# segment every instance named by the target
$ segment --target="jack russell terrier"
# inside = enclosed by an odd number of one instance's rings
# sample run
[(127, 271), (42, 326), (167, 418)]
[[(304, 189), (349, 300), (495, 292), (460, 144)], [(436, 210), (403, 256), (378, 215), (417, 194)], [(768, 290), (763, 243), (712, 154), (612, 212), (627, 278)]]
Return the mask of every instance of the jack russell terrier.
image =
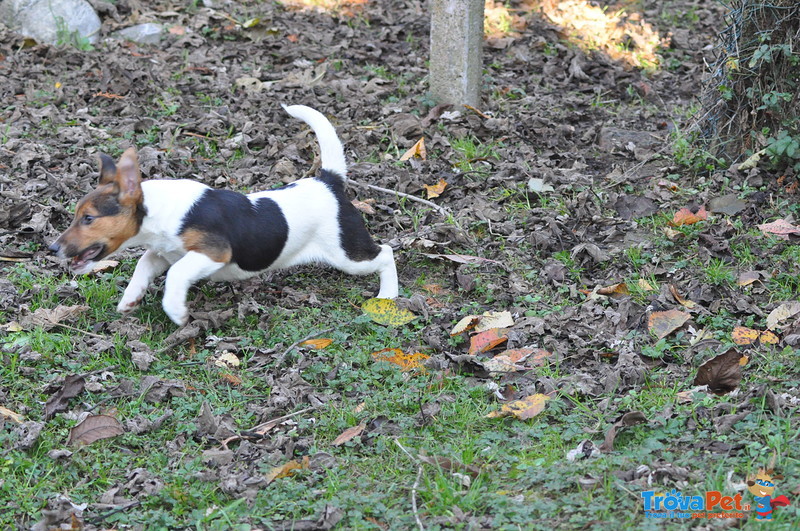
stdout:
[(376, 244), (368, 233), (360, 213), (350, 202), (345, 191), (346, 165), (343, 147), (332, 125), (320, 112), (302, 105), (282, 106), (290, 115), (307, 123), (317, 136), (321, 153), (321, 170), (318, 176), (299, 180), (281, 188), (247, 195), (213, 188), (191, 180), (149, 180), (142, 182), (135, 148), (127, 149), (116, 164), (107, 155), (100, 155), (100, 181), (98, 186), (78, 203), (73, 223), (48, 249), (62, 258), (71, 258), (71, 269), (78, 274), (90, 273), (97, 261), (120, 249), (138, 246), (146, 248), (117, 307), (118, 312), (129, 313), (137, 307), (151, 282), (167, 270), (163, 307), (169, 318), (179, 326), (189, 321), (186, 300), (188, 289), (201, 279), (222, 280), (244, 279), (260, 273), (308, 263), (323, 263), (352, 275), (380, 274), (379, 298), (397, 298), (398, 282), (392, 247)]

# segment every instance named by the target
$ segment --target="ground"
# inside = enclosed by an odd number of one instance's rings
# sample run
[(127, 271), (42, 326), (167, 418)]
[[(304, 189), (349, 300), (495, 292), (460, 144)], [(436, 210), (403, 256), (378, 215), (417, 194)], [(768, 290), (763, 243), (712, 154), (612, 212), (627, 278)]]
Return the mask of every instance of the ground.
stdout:
[[(387, 528), (646, 528), (664, 524), (646, 516), (643, 492), (742, 495), (742, 504), (753, 503), (744, 483), (762, 468), (774, 468), (778, 494), (788, 495), (793, 505), (776, 509), (771, 528), (788, 529), (796, 522), (800, 478), (798, 325), (794, 321), (799, 245), (758, 225), (798, 216), (792, 178), (763, 165), (747, 170), (730, 167), (691, 143), (703, 80), (723, 19), (725, 6), (693, 0), (635, 1), (582, 9), (620, 31), (610, 45), (566, 25), (579, 2), (511, 3), (485, 46), (483, 102), (480, 108), (437, 108), (426, 92), (428, 11), (423, 1), (359, 2), (331, 11), (257, 2), (174, 3), (119, 1), (101, 6), (107, 31), (143, 20), (167, 24), (170, 33), (155, 47), (115, 41), (27, 47), (18, 35), (0, 32), (0, 245), (3, 257), (0, 279), (0, 527), (31, 527), (248, 529)], [(188, 178), (243, 192), (271, 188), (314, 173), (316, 142), (305, 126), (285, 116), (279, 104), (308, 104), (330, 116), (347, 148), (353, 197), (373, 207), (364, 217), (375, 238), (395, 248), (401, 284), (400, 306), (417, 314), (413, 321), (396, 327), (376, 323), (360, 308), (377, 290), (377, 280), (309, 266), (240, 283), (203, 283), (190, 293), (191, 323), (179, 330), (160, 309), (163, 280), (158, 280), (136, 312), (122, 317), (114, 309), (138, 256), (131, 250), (99, 272), (74, 278), (63, 261), (47, 255), (47, 245), (68, 226), (77, 201), (96, 184), (98, 153), (115, 156), (135, 144), (145, 178)], [(500, 347), (471, 355), (474, 332), (450, 333), (465, 316), (508, 311), (512, 322), (499, 325)], [(669, 519), (669, 527), (715, 528), (744, 525), (755, 515), (742, 508), (743, 519)], [(431, 205), (362, 186), (368, 184), (422, 198), (442, 179), (447, 186)], [(701, 206), (711, 213), (683, 224), (673, 216), (684, 208), (696, 216)], [(508, 417), (489, 416), (512, 401), (529, 398)], [(400, 159), (422, 137), (426, 156)], [(505, 349), (530, 355), (515, 362), (494, 358)], [(404, 355), (380, 362), (382, 349), (402, 349)], [(676, 328), (655, 329), (669, 316), (680, 318)], [(722, 513), (720, 504), (695, 513)]]

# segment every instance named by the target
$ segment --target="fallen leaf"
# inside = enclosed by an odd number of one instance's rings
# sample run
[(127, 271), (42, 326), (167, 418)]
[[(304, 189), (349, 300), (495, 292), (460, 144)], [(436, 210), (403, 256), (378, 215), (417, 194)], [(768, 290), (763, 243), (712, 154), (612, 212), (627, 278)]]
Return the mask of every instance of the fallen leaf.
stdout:
[(497, 355), (490, 359), (482, 361), (484, 367), (491, 372), (496, 373), (507, 373), (527, 370), (527, 368), (517, 364), (508, 357), (503, 355)]
[(545, 183), (544, 179), (540, 178), (531, 177), (528, 182), (528, 190), (531, 192), (537, 193), (539, 194), (547, 192), (552, 192), (555, 190), (553, 186), (549, 184)]
[(358, 436), (363, 432), (366, 427), (366, 422), (362, 422), (357, 425), (347, 429), (338, 436), (331, 444), (333, 446), (339, 446), (349, 441)]
[(375, 208), (372, 206), (375, 202), (374, 199), (368, 199), (364, 201), (358, 201), (360, 200), (353, 199), (351, 202), (358, 210), (366, 214), (370, 215), (374, 215), (376, 212)]
[(214, 360), (214, 364), (218, 367), (223, 368), (235, 368), (240, 366), (241, 362), (238, 357), (234, 354), (228, 351), (224, 351)]
[(608, 286), (598, 289), (597, 293), (601, 295), (609, 296), (613, 296), (618, 295), (618, 296), (629, 295), (630, 292), (626, 283), (622, 282)]
[(747, 271), (749, 272), (744, 272), (740, 274), (738, 279), (737, 284), (742, 287), (749, 285), (760, 279), (760, 273), (757, 271)]
[(670, 284), (669, 289), (670, 292), (677, 302), (688, 309), (694, 309), (697, 305), (696, 303), (690, 300), (686, 299), (678, 293), (677, 289), (674, 285)]
[(783, 219), (780, 219), (769, 223), (762, 224), (757, 226), (764, 234), (770, 234), (778, 237), (782, 239), (788, 240), (790, 234), (796, 234), (800, 233), (800, 228)]
[(68, 401), (72, 398), (77, 396), (83, 392), (85, 385), (85, 380), (83, 376), (77, 375), (67, 375), (60, 390), (48, 399), (44, 408), (44, 415), (45, 421), (57, 413), (66, 410), (68, 406)]
[(662, 227), (662, 231), (669, 240), (673, 241), (685, 235), (681, 232), (676, 230), (669, 227)]
[(690, 314), (679, 310), (673, 309), (674, 310), (652, 312), (648, 319), (648, 330), (660, 340), (679, 328), (690, 318)]
[(473, 329), (477, 324), (480, 319), (480, 317), (476, 315), (468, 315), (460, 320), (453, 328), (450, 333), (451, 337)]
[(238, 386), (242, 384), (243, 382), (241, 378), (233, 374), (227, 373), (223, 373), (219, 375), (223, 381), (231, 385)]
[(181, 36), (185, 34), (186, 33), (186, 29), (184, 26), (176, 25), (175, 26), (171, 26), (168, 30), (169, 34)]
[(427, 454), (422, 450), (418, 455), (419, 460), (424, 463), (437, 467), (445, 471), (452, 472), (460, 472), (465, 473), (474, 478), (480, 474), (481, 470), (478, 466), (472, 465), (467, 465), (456, 460), (441, 456), (432, 456)]
[(505, 342), (508, 340), (505, 329), (493, 328), (471, 336), (470, 341), (469, 354), (472, 355), (488, 351)]
[(374, 298), (366, 300), (362, 305), (362, 310), (374, 321), (380, 324), (397, 327), (404, 325), (416, 319), (416, 315), (408, 310), (399, 308), (394, 299), (384, 299)]
[(279, 466), (275, 467), (265, 476), (266, 484), (269, 484), (276, 479), (288, 477), (294, 474), (298, 470), (309, 469), (309, 456), (305, 455), (300, 463), (296, 460), (291, 460)]
[(620, 428), (627, 427), (643, 423), (648, 422), (644, 414), (638, 411), (634, 411), (623, 414), (623, 416), (612, 425), (606, 433), (604, 441), (599, 448), (601, 452), (609, 452), (613, 451), (616, 436)]
[(513, 326), (514, 322), (512, 315), (509, 311), (502, 311), (498, 312), (494, 311), (484, 312), (479, 318), (479, 321), (475, 327), (475, 332), (482, 332), (494, 328), (505, 328)]
[(101, 260), (94, 263), (92, 270), (92, 272), (96, 273), (115, 268), (119, 265), (119, 262), (115, 260)]
[(55, 309), (39, 308), (32, 313), (20, 319), (20, 324), (27, 329), (39, 326), (47, 331), (60, 324), (64, 321), (75, 317), (89, 310), (89, 306), (79, 305), (70, 306), (58, 305)]
[(770, 312), (766, 318), (767, 330), (774, 330), (780, 323), (800, 313), (800, 302), (796, 301), (792, 301), (790, 302), (784, 302)]
[(779, 338), (771, 331), (761, 331), (741, 326), (735, 326), (732, 332), (731, 336), (734, 343), (738, 345), (749, 345), (758, 342), (765, 344), (776, 344), (779, 342)]
[(466, 264), (470, 264), (491, 263), (501, 265), (503, 264), (498, 261), (481, 257), (461, 254), (445, 254), (423, 253), (422, 254), (427, 257), (437, 259), (447, 259), (457, 263)]
[(729, 216), (733, 216), (747, 208), (748, 204), (744, 201), (738, 198), (738, 195), (734, 193), (711, 199), (709, 202), (709, 211), (713, 213), (721, 213)]
[(639, 290), (640, 289), (644, 291), (654, 291), (655, 289), (647, 280), (643, 279), (640, 278), (637, 283), (638, 283)]
[(307, 346), (314, 349), (323, 349), (327, 347), (333, 343), (333, 340), (328, 338), (318, 338), (316, 339), (310, 339), (302, 342), (299, 346)]
[(737, 388), (742, 378), (742, 366), (747, 363), (747, 357), (742, 355), (734, 349), (731, 349), (726, 352), (704, 362), (698, 369), (693, 385), (707, 385), (712, 392), (718, 395), (726, 394)]
[(684, 207), (674, 214), (673, 219), (668, 223), (672, 226), (679, 226), (695, 224), (699, 222), (707, 219), (708, 214), (704, 206), (701, 206), (697, 212), (693, 212), (689, 209)]
[(509, 416), (514, 416), (522, 420), (526, 420), (534, 417), (544, 410), (546, 401), (550, 399), (549, 395), (541, 394), (534, 394), (521, 399), (510, 402), (501, 406), (500, 410), (489, 413), (486, 417), (495, 418)]
[(414, 157), (418, 157), (423, 160), (426, 160), (427, 155), (424, 141), (424, 137), (422, 137), (409, 149), (401, 156), (399, 160), (404, 161), (408, 160)]
[(19, 414), (5, 407), (0, 406), (0, 419), (11, 421), (20, 425), (23, 421), (23, 417)]
[(408, 354), (397, 348), (388, 348), (370, 354), (377, 361), (385, 361), (396, 365), (400, 367), (403, 372), (417, 369), (424, 369), (423, 362), (431, 357), (418, 352)]
[(71, 429), (67, 442), (68, 445), (88, 445), (98, 440), (115, 437), (124, 434), (124, 429), (119, 421), (115, 418), (108, 415), (91, 415)]
[(440, 179), (439, 182), (433, 185), (423, 185), (427, 193), (427, 198), (430, 199), (440, 196), (446, 188), (447, 183), (444, 179)]
[(1, 328), (5, 330), (5, 331), (10, 333), (19, 332), (25, 329), (17, 322), (15, 321), (11, 321), (6, 324), (1, 326), (0, 327)]

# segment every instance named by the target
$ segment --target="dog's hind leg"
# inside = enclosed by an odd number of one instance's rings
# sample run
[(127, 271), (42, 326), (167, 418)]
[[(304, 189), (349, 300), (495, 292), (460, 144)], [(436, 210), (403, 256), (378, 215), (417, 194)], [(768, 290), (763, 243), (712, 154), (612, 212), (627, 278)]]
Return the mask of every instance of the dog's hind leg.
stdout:
[(151, 250), (147, 250), (137, 263), (131, 279), (117, 307), (117, 311), (124, 314), (130, 312), (138, 306), (151, 282), (170, 267), (168, 261)]
[(194, 251), (190, 251), (171, 266), (167, 273), (163, 303), (164, 310), (173, 322), (180, 326), (185, 324), (188, 320), (188, 310), (186, 304), (186, 298), (189, 288), (198, 281), (211, 275), (226, 265), (226, 263), (214, 261), (208, 256), (202, 253)]

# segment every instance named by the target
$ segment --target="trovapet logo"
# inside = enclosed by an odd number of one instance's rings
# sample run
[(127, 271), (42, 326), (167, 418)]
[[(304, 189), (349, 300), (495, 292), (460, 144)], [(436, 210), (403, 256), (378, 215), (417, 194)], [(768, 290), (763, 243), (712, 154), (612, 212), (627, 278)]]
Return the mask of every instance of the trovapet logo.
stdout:
[(774, 478), (768, 473), (762, 470), (752, 479), (747, 481), (748, 489), (753, 496), (753, 500), (755, 504), (754, 508), (757, 520), (768, 520), (772, 519), (772, 513), (775, 507), (786, 506), (790, 505), (789, 499), (783, 495), (772, 498), (775, 488), (775, 484), (774, 479), (782, 479), (782, 476), (775, 475)]
[(742, 503), (743, 494), (737, 494), (733, 496), (727, 496), (718, 491), (708, 491), (703, 495), (685, 496), (680, 492), (674, 489), (667, 493), (658, 493), (654, 491), (645, 491), (641, 493), (644, 504), (645, 518), (676, 518), (689, 519), (746, 518), (746, 511), (750, 511), (750, 505)]

